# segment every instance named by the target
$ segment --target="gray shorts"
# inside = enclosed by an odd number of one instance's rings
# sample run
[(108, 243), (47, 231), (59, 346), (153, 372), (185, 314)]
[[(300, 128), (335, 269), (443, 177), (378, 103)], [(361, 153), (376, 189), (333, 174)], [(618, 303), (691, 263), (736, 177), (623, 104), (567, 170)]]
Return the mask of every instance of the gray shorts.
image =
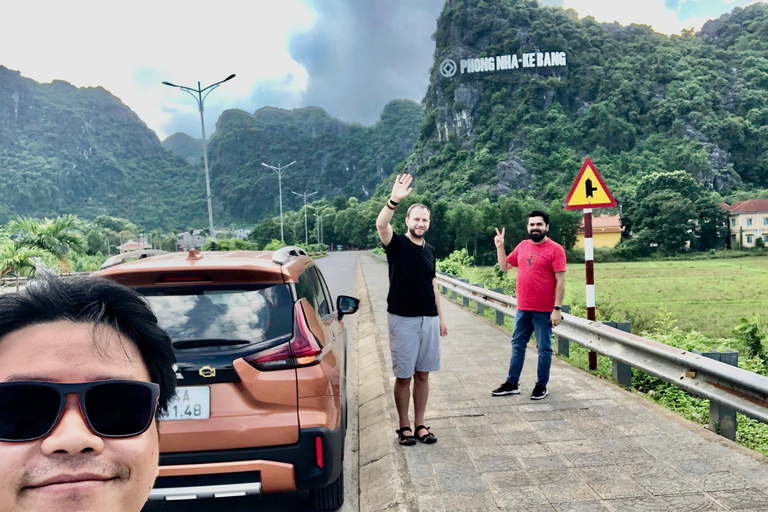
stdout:
[(391, 355), (394, 374), (396, 378), (411, 378), (416, 371), (425, 372), (439, 371), (440, 367), (439, 316), (405, 317), (388, 313), (388, 327)]

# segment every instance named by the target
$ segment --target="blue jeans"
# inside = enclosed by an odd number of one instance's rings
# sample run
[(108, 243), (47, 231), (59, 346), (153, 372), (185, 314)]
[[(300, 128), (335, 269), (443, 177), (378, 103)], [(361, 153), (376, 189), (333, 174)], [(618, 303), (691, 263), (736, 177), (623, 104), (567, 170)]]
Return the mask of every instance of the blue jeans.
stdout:
[(551, 312), (524, 311), (518, 310), (515, 316), (515, 327), (512, 339), (512, 353), (507, 382), (511, 384), (517, 384), (525, 361), (526, 346), (534, 331), (536, 335), (538, 354), (537, 380), (536, 385), (541, 386), (546, 386), (549, 379), (552, 356), (552, 347), (551, 343), (552, 331), (550, 320)]

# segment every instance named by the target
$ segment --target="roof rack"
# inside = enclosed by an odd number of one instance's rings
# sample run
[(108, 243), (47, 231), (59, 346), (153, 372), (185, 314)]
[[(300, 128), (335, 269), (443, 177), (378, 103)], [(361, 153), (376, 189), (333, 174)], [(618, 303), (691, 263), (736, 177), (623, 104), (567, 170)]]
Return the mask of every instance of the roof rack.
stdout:
[(132, 251), (116, 255), (109, 258), (101, 265), (100, 270), (104, 269), (123, 263), (129, 259), (140, 259), (163, 254), (168, 254), (168, 251), (156, 250), (139, 250), (135, 251)]
[(274, 263), (282, 265), (286, 263), (293, 257), (304, 256), (308, 256), (307, 252), (303, 249), (299, 247), (295, 246), (286, 246), (274, 252), (272, 260)]

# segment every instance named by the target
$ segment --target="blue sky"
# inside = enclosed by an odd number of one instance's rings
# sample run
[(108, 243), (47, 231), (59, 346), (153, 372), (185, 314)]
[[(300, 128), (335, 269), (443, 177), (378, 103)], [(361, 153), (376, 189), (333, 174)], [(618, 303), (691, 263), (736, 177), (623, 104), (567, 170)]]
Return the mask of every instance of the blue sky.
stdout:
[[(3, 28), (0, 32), (0, 64), (40, 82), (62, 79), (79, 87), (102, 86), (121, 99), (162, 139), (178, 131), (200, 138), (199, 114), (194, 100), (182, 92), (161, 85), (162, 80), (195, 87), (199, 80), (204, 87), (234, 73), (238, 76), (213, 92), (205, 102), (206, 133), (211, 134), (222, 111), (233, 107), (251, 112), (266, 105), (289, 109), (313, 105), (324, 107), (334, 117), (367, 125), (374, 123), (387, 101), (404, 97), (420, 102), (426, 91), (434, 49), (432, 35), (445, 0), (218, 0), (203, 11), (166, 0), (132, 0), (130, 7), (102, 0), (38, 0), (3, 3)], [(642, 23), (668, 35), (686, 29), (700, 29), (704, 22), (756, 0), (540, 0), (545, 4), (575, 9), (581, 17), (590, 15), (603, 22)]]

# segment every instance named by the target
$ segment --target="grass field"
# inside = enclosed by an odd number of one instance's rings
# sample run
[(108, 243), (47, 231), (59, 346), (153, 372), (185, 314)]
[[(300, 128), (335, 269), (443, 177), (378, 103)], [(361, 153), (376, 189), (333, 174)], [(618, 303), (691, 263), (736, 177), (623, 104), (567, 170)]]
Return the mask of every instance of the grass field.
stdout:
[[(595, 263), (596, 304), (599, 312), (619, 320), (635, 320), (638, 325), (633, 327), (633, 332), (647, 328), (649, 323), (667, 313), (675, 326), (683, 330), (696, 330), (707, 336), (722, 338), (733, 337), (732, 331), (740, 317), (751, 317), (755, 315), (768, 319), (768, 257), (752, 257), (748, 258), (717, 260), (604, 263)], [(585, 307), (585, 264), (572, 264), (568, 266), (565, 303)], [(488, 266), (469, 270), (468, 276), (474, 282), (481, 280), (483, 275), (492, 272)], [(513, 278), (516, 270), (512, 269), (508, 278)]]

